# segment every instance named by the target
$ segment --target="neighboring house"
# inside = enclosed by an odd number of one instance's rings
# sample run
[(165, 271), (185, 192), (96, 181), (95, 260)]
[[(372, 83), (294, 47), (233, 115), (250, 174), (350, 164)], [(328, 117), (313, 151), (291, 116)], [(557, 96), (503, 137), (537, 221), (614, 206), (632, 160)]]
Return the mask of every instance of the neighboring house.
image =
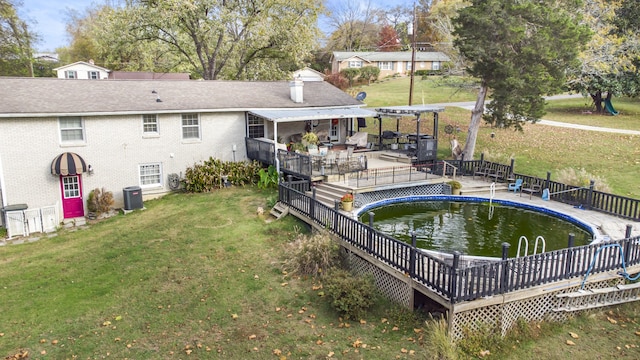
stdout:
[(140, 186), (144, 199), (155, 197), (171, 191), (168, 177), (172, 174), (184, 174), (186, 168), (212, 157), (226, 161), (242, 161), (247, 159), (245, 137), (275, 139), (283, 135), (301, 133), (309, 122), (333, 124), (346, 137), (345, 132), (356, 117), (375, 115), (371, 111), (360, 109), (364, 104), (326, 82), (278, 81), (274, 82), (113, 80), (109, 81), (70, 81), (53, 78), (0, 78), (0, 159), (0, 205), (28, 204), (29, 209), (55, 205), (59, 220), (85, 216), (87, 196), (92, 189), (103, 188), (113, 193), (116, 207), (122, 207), (124, 202), (123, 188)]
[[(409, 51), (405, 52), (333, 52), (331, 60), (332, 68), (332, 73), (338, 73), (342, 70), (348, 68), (361, 68), (365, 66), (374, 66), (380, 68), (380, 78), (397, 74), (407, 74), (411, 71), (412, 63), (412, 52)], [(440, 70), (443, 63), (451, 60), (443, 53), (439, 52), (416, 52), (415, 57), (415, 70)]]
[(308, 67), (305, 67), (305, 68), (298, 70), (293, 73), (293, 79), (301, 80), (306, 82), (313, 81), (324, 81), (325, 75), (320, 72), (315, 70)]
[(109, 75), (110, 70), (95, 65), (91, 59), (89, 62), (80, 61), (53, 69), (53, 70), (57, 72), (57, 77), (63, 79), (89, 79), (94, 80), (107, 79)]

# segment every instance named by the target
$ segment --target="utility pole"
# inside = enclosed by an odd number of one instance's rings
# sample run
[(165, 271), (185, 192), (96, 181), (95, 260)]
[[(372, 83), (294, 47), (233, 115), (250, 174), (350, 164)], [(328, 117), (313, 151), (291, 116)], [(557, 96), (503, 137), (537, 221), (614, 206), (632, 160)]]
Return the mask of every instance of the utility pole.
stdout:
[(415, 67), (416, 45), (416, 26), (417, 28), (416, 19), (416, 6), (414, 1), (413, 13), (412, 28), (412, 50), (411, 63), (410, 80), (409, 101), (408, 105), (410, 106), (412, 105), (413, 97), (414, 77)]

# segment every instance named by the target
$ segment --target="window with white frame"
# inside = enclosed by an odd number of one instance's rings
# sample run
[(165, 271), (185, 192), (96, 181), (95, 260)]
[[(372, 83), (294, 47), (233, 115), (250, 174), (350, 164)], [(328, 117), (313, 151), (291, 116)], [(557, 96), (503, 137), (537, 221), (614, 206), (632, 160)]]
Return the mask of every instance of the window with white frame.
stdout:
[(70, 79), (77, 79), (77, 75), (76, 71), (71, 70), (67, 70), (66, 72), (65, 70), (65, 78)]
[(411, 71), (412, 67), (412, 63), (413, 62), (410, 61), (406, 62), (406, 69), (407, 71)]
[(99, 79), (99, 72), (97, 71), (88, 71), (88, 79)]
[(158, 126), (158, 122), (157, 115), (155, 114), (147, 114), (143, 115), (143, 133), (146, 135), (158, 134), (159, 133)]
[(161, 180), (162, 178), (162, 171), (160, 163), (151, 163), (149, 164), (143, 164), (139, 165), (139, 178), (141, 187), (145, 187), (162, 186)]
[(198, 114), (182, 114), (182, 139), (200, 139), (200, 125), (199, 118)]
[(348, 67), (351, 68), (361, 68), (363, 65), (363, 61), (353, 60), (348, 62)]
[(381, 71), (382, 70), (393, 70), (393, 62), (388, 62), (389, 61), (385, 62), (379, 62), (378, 65)]
[(432, 70), (440, 70), (440, 62), (436, 61), (432, 62)]
[(81, 117), (60, 117), (59, 120), (60, 132), (60, 136), (61, 142), (85, 142), (84, 129), (83, 122)]
[(260, 138), (265, 137), (265, 125), (264, 118), (257, 116), (253, 114), (249, 113), (247, 117), (247, 122), (248, 126), (247, 133), (249, 138)]

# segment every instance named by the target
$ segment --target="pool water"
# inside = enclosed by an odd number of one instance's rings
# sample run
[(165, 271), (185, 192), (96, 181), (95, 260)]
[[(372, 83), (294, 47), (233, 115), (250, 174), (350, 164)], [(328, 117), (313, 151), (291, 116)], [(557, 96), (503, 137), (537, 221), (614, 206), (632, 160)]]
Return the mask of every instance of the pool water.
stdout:
[[(568, 221), (539, 212), (511, 206), (494, 204), (490, 206), (488, 202), (421, 201), (390, 204), (369, 210), (375, 213), (373, 226), (379, 231), (400, 240), (411, 243), (411, 233), (415, 231), (418, 248), (449, 252), (458, 251), (466, 255), (500, 257), (502, 253), (502, 243), (506, 242), (510, 244), (509, 257), (516, 256), (520, 237), (525, 236), (529, 243), (529, 256), (533, 253), (536, 237), (541, 236), (545, 239), (547, 252), (567, 247), (569, 234), (575, 234), (574, 246), (590, 244), (593, 235), (582, 228)], [(360, 215), (360, 221), (368, 224), (370, 215), (366, 212)], [(523, 243), (521, 253), (525, 252)]]

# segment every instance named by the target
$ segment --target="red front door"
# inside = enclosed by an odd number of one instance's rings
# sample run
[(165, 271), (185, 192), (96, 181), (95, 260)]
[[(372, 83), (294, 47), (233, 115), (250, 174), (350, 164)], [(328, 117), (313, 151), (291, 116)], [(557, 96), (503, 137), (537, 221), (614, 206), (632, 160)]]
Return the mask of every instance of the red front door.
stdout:
[(71, 175), (69, 176), (60, 176), (62, 197), (63, 215), (65, 219), (67, 218), (84, 217), (84, 212), (82, 191), (81, 176), (79, 175)]

